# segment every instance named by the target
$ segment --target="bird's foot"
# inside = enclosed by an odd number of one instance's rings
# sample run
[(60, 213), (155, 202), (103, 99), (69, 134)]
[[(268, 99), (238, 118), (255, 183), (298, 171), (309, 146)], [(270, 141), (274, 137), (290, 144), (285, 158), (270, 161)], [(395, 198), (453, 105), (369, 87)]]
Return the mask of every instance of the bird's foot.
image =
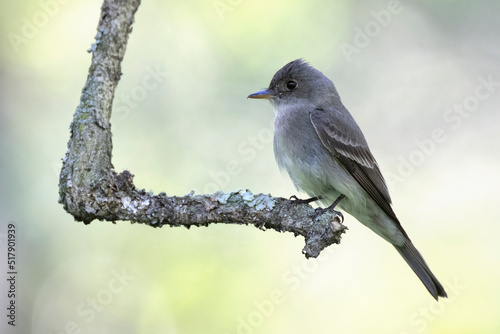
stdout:
[(341, 219), (341, 223), (343, 223), (344, 219), (343, 214), (335, 209), (336, 205), (346, 196), (342, 194), (327, 208), (317, 208), (316, 211), (315, 217), (321, 216), (323, 214), (328, 211), (340, 217)]
[(335, 214), (335, 215), (340, 217), (342, 223), (344, 222), (344, 218), (343, 214), (340, 211), (334, 210), (331, 206), (327, 208), (316, 208), (315, 211), (315, 219), (319, 217), (325, 213), (328, 212)]
[(294, 203), (301, 204), (308, 204), (315, 201), (320, 200), (321, 198), (320, 196), (314, 197), (307, 199), (299, 199), (296, 195), (292, 195), (289, 199), (294, 201)]

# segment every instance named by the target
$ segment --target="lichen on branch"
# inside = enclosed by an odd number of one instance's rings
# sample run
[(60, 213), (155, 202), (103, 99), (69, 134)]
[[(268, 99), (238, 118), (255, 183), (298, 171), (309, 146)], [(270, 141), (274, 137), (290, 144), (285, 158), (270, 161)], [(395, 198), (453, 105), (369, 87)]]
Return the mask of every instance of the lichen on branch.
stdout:
[(92, 59), (87, 79), (82, 92), (80, 103), (76, 109), (70, 128), (71, 134), (61, 170), (59, 188), (60, 200), (65, 210), (77, 220), (88, 224), (94, 220), (119, 221), (129, 221), (155, 227), (168, 226), (206, 226), (217, 223), (254, 225), (262, 230), (271, 229), (281, 232), (290, 232), (304, 237), (306, 244), (303, 251), (306, 257), (316, 257), (326, 247), (332, 244), (339, 243), (346, 227), (341, 224), (341, 218), (333, 213), (314, 209), (304, 202), (274, 197), (263, 194), (252, 194), (249, 190), (202, 195), (168, 196), (164, 193), (155, 195), (135, 187), (132, 174), (127, 170), (119, 174), (115, 172), (111, 161), (112, 155), (112, 137), (110, 121), (114, 93), (121, 75), (121, 66), (135, 14), (140, 4), (140, 0), (105, 0), (103, 4), (95, 42), (88, 51), (92, 53)]

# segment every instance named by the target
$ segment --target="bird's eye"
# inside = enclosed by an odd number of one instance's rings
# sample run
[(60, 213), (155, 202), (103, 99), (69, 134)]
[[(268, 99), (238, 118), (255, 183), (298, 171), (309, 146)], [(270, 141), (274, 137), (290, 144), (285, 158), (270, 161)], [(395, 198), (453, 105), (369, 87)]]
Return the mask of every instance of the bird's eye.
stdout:
[(286, 87), (290, 90), (292, 90), (296, 88), (297, 86), (297, 82), (293, 80), (289, 81), (288, 81), (286, 85)]

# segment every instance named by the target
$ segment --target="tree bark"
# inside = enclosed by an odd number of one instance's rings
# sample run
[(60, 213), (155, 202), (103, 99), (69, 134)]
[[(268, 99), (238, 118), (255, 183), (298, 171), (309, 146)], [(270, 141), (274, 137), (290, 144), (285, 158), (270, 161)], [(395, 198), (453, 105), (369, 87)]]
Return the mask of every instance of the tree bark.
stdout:
[(128, 170), (118, 174), (114, 171), (112, 163), (112, 138), (110, 121), (114, 93), (121, 75), (121, 66), (135, 14), (140, 4), (140, 0), (105, 0), (102, 6), (101, 15), (94, 43), (89, 51), (93, 54), (86, 83), (82, 92), (80, 103), (76, 110), (70, 127), (71, 133), (60, 176), (59, 193), (64, 209), (77, 220), (87, 224), (96, 219), (114, 222), (120, 220), (146, 224), (155, 227), (166, 225), (175, 226), (207, 226), (212, 223), (251, 224), (261, 229), (273, 229), (280, 232), (285, 231), (304, 236), (306, 243), (303, 252), (306, 257), (316, 257), (326, 247), (334, 243), (339, 244), (346, 227), (341, 224), (341, 218), (333, 213), (314, 209), (302, 201), (284, 199), (262, 194), (254, 195), (249, 190), (226, 193), (218, 192), (207, 195), (196, 195), (192, 193), (182, 197), (173, 196), (169, 197), (164, 193), (153, 195), (135, 187), (132, 175)]

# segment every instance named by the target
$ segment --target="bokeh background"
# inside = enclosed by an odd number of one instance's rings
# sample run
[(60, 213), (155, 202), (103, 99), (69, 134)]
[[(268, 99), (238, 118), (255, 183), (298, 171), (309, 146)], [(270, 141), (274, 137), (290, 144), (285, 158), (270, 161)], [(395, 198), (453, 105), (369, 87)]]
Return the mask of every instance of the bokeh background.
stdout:
[[(17, 235), (17, 333), (25, 333), (359, 333), (500, 333), (500, 212), (499, 205), (500, 137), (500, 3), (496, 1), (254, 1), (144, 1), (138, 10), (122, 69), (123, 75), (116, 93), (112, 122), (115, 170), (130, 169), (139, 188), (175, 195), (244, 189), (287, 197), (296, 193), (290, 181), (277, 170), (272, 151), (272, 107), (266, 102), (245, 99), (247, 95), (268, 86), (273, 74), (288, 61), (303, 57), (333, 80), (345, 103), (362, 128), (388, 182), (395, 210), (410, 236), (448, 291), (449, 298), (436, 303), (393, 248), (347, 214), (348, 231), (339, 246), (330, 247), (316, 260), (305, 260), (301, 253), (303, 239), (251, 227), (215, 225), (205, 228), (152, 228), (127, 222), (94, 222), (87, 226), (74, 221), (58, 202), (58, 176), (69, 135), (69, 128), (92, 57), (88, 52), (94, 38), (102, 1), (27, 0), (0, 4), (0, 219), (1, 277), (5, 277), (7, 223), (14, 223)], [(6, 324), (6, 279), (1, 278), (1, 333), (13, 329)]]

